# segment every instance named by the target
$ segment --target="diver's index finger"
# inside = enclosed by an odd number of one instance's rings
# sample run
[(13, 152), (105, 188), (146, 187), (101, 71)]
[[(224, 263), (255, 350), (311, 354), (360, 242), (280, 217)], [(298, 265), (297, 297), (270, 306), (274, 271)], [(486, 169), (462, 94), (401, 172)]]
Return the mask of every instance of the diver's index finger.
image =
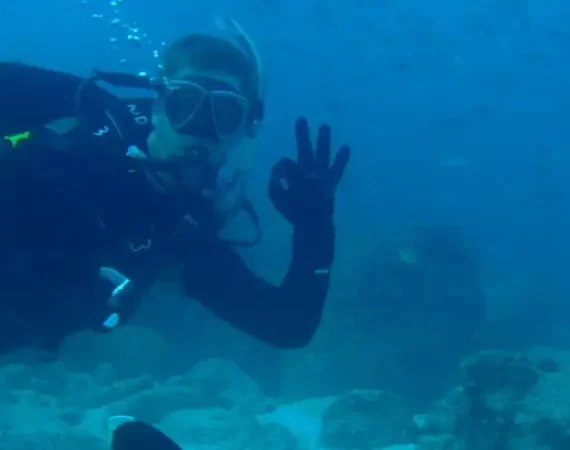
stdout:
[(295, 124), (295, 129), (297, 145), (297, 161), (301, 166), (308, 165), (312, 165), (313, 159), (313, 151), (310, 137), (310, 133), (309, 126), (307, 120), (303, 117), (299, 117)]

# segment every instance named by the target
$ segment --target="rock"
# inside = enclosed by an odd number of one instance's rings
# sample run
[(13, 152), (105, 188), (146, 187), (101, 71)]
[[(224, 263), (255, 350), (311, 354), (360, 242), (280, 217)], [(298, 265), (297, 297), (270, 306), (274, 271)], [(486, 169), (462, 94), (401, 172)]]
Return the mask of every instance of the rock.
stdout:
[(451, 435), (447, 435), (443, 434), (439, 435), (435, 434), (436, 435), (423, 435), (418, 438), (416, 442), (417, 448), (421, 450), (458, 450), (462, 449), (456, 439)]
[(19, 364), (10, 364), (5, 366), (0, 369), (0, 381), (9, 387), (9, 389), (16, 389), (14, 390), (29, 388), (29, 381), (31, 377), (31, 369), (25, 365)]
[(6, 366), (0, 373), (0, 400), (3, 404), (8, 403), (14, 403), (23, 399), (33, 404), (45, 407), (54, 407), (64, 410), (80, 408), (80, 409), (97, 408), (102, 404), (113, 403), (153, 387), (155, 383), (151, 377), (141, 377), (106, 383), (100, 383), (97, 378), (88, 374), (71, 372), (61, 363), (43, 364), (30, 367), (15, 365)]
[(260, 423), (265, 425), (272, 424), (277, 424), (286, 428), (304, 448), (314, 449), (318, 447), (318, 443), (322, 424), (322, 417), (324, 413), (331, 405), (337, 401), (337, 397), (316, 397), (294, 402), (275, 404), (275, 410), (262, 414), (256, 416)]
[(261, 425), (253, 416), (243, 415), (237, 411), (229, 411), (219, 408), (195, 409), (174, 412), (169, 415), (157, 426), (184, 447), (208, 447), (225, 448), (237, 450), (299, 450), (299, 444), (296, 438), (283, 426), (276, 424)]
[(482, 352), (464, 362), (462, 369), (466, 394), (471, 400), (483, 403), (478, 407), (499, 411), (506, 406), (521, 399), (536, 385), (541, 375), (536, 364), (525, 354), (513, 354), (506, 352)]
[(218, 408), (209, 409), (191, 409), (178, 411), (168, 414), (160, 424), (159, 428), (170, 436), (176, 441), (188, 445), (215, 446), (230, 446), (235, 447), (237, 443), (244, 441), (253, 435), (259, 426), (252, 417), (246, 417)]
[(288, 429), (281, 425), (272, 423), (262, 426), (255, 435), (251, 437), (248, 441), (243, 443), (242, 450), (265, 450), (269, 449), (274, 450), (299, 450), (300, 446), (300, 443)]
[(397, 444), (399, 445), (395, 445), (388, 447), (386, 447), (380, 450), (418, 450), (417, 446), (414, 444)]
[(169, 352), (169, 347), (161, 335), (146, 327), (142, 326), (129, 325), (124, 327), (120, 327), (111, 333), (104, 335), (93, 332), (82, 332), (63, 341), (60, 350), (60, 359), (70, 368), (77, 371), (93, 373), (101, 363), (106, 363), (112, 366), (117, 376), (124, 377), (136, 377), (146, 374), (161, 376), (167, 371), (168, 359), (174, 352)]
[(99, 383), (105, 385), (109, 385), (113, 383), (117, 380), (117, 375), (115, 370), (112, 364), (108, 362), (101, 362), (96, 368), (93, 374), (94, 379)]
[[(0, 430), (6, 428), (21, 435), (25, 434), (30, 435), (36, 433), (47, 433), (64, 432), (70, 427), (64, 423), (59, 415), (58, 409), (53, 407), (53, 404), (45, 404), (37, 398), (36, 394), (32, 392), (21, 391), (18, 396), (18, 402), (9, 404), (4, 402), (0, 408)], [(3, 436), (0, 436), (0, 448), (5, 441)]]
[(69, 393), (71, 383), (75, 388), (77, 382), (81, 384), (76, 389), (83, 390), (91, 384), (91, 379), (86, 377), (74, 377), (73, 374), (70, 374), (64, 364), (56, 362), (49, 364), (41, 364), (37, 365), (30, 370), (30, 375), (28, 388), (35, 392), (54, 397), (62, 397)]
[(466, 360), (462, 367), (461, 386), (452, 390), (426, 414), (416, 443), (427, 450), (453, 449), (466, 450), (473, 448), (480, 450), (554, 450), (570, 448), (570, 387), (567, 381), (570, 377), (570, 353), (546, 349), (534, 349), (526, 352), (488, 351), (476, 354)]
[(219, 408), (229, 410), (238, 409), (247, 416), (259, 411), (266, 411), (267, 403), (256, 383), (252, 380), (236, 365), (229, 361), (214, 359), (198, 363), (188, 374), (171, 378), (162, 384), (156, 383), (152, 387), (113, 404), (109, 408), (111, 414), (128, 414), (153, 423), (161, 422), (170, 413), (181, 410)]
[(238, 407), (242, 409), (247, 408), (260, 408), (258, 412), (262, 412), (266, 407), (266, 402), (257, 383), (250, 378), (241, 368), (231, 361), (219, 359), (208, 359), (197, 364), (188, 375), (177, 381), (186, 384), (194, 386), (198, 386), (203, 395), (223, 407), (230, 408)]
[(322, 428), (319, 446), (332, 449), (356, 449), (371, 450), (398, 444), (406, 444), (410, 441), (407, 435), (411, 427), (413, 416), (399, 396), (388, 392), (376, 390), (362, 390), (358, 391), (352, 391), (342, 396), (326, 410), (323, 416)]
[(454, 434), (458, 426), (457, 418), (459, 414), (467, 414), (468, 410), (468, 402), (463, 387), (459, 386), (449, 390), (445, 398), (435, 402), (428, 411), (427, 414), (414, 416), (414, 422), (418, 435), (428, 435), (445, 436)]
[(206, 402), (200, 392), (196, 388), (175, 385), (169, 386), (157, 385), (156, 388), (146, 390), (140, 393), (137, 393), (125, 399), (114, 403), (108, 406), (109, 415), (130, 415), (151, 423), (158, 423), (165, 419), (167, 415), (175, 411), (196, 408), (207, 408), (213, 406), (210, 401)]
[(89, 408), (99, 404), (102, 393), (104, 388), (97, 383), (92, 377), (86, 374), (72, 373), (68, 373), (66, 379), (66, 383), (59, 394), (55, 395), (57, 406), (62, 409), (80, 407), (85, 408)]
[(68, 409), (60, 411), (58, 415), (59, 419), (68, 426), (73, 427), (78, 426), (82, 424), (85, 418), (85, 410), (80, 408), (68, 408)]
[(9, 376), (5, 372), (0, 369), (0, 404), (11, 404), (19, 402), (19, 397), (17, 394), (18, 388), (15, 386), (21, 386), (26, 384), (18, 382), (17, 384), (11, 381)]
[(99, 395), (93, 397), (88, 405), (84, 406), (96, 407), (102, 404), (111, 404), (133, 396), (145, 391), (153, 389), (156, 385), (152, 376), (142, 376), (137, 378), (128, 378), (103, 387), (102, 393), (101, 391)]
[(33, 434), (22, 434), (7, 432), (2, 434), (2, 441), (0, 448), (14, 450), (28, 450), (32, 449), (53, 450), (78, 449), (87, 450), (108, 450), (108, 443), (104, 440), (88, 434), (73, 432), (55, 432), (51, 433), (45, 432), (41, 432)]
[(45, 408), (52, 408), (54, 407), (56, 402), (55, 398), (49, 395), (41, 394), (39, 394), (35, 396), (35, 404), (38, 406)]

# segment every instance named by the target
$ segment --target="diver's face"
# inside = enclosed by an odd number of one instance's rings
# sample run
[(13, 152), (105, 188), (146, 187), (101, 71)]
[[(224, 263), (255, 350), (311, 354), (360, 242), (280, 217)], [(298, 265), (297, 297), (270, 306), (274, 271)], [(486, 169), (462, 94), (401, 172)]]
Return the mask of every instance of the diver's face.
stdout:
[[(245, 136), (245, 117), (248, 106), (239, 93), (239, 83), (237, 79), (223, 74), (187, 72), (176, 73), (172, 80), (180, 80), (181, 89), (172, 91), (176, 98), (169, 99), (168, 103), (162, 98), (157, 101), (153, 116), (153, 130), (148, 139), (149, 152), (153, 158), (160, 161), (195, 160), (216, 169), (221, 168), (226, 162), (228, 153), (237, 146)], [(210, 96), (206, 95), (212, 90), (218, 94)]]
[(153, 159), (166, 162), (187, 161), (195, 158), (197, 162), (206, 163), (210, 166), (217, 169), (221, 168), (226, 163), (228, 153), (239, 144), (244, 135), (223, 141), (216, 141), (181, 133), (174, 128), (166, 115), (162, 112), (155, 112), (152, 119), (153, 129), (149, 137), (147, 142), (150, 154)]

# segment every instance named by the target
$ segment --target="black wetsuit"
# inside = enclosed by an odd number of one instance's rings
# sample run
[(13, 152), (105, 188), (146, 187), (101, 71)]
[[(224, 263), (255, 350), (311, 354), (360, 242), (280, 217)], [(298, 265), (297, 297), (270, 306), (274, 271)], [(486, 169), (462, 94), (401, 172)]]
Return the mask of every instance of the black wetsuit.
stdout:
[[(31, 136), (14, 146), (6, 139), (0, 152), (0, 207), (3, 212), (0, 228), (0, 352), (33, 343), (53, 348), (68, 334), (90, 328), (103, 330), (101, 323), (109, 313), (107, 301), (112, 286), (98, 275), (101, 266), (112, 267), (132, 279), (132, 287), (120, 304), (122, 323), (132, 316), (142, 297), (166, 265), (182, 264), (182, 284), (185, 292), (235, 327), (272, 345), (287, 348), (306, 345), (318, 329), (329, 284), (329, 273), (318, 270), (332, 264), (334, 241), (332, 218), (332, 196), (322, 208), (307, 204), (298, 211), (291, 211), (292, 205), (284, 205), (285, 215), (294, 225), (293, 258), (288, 272), (280, 287), (273, 286), (251, 272), (233, 248), (217, 237), (222, 224), (210, 201), (196, 194), (162, 194), (153, 188), (142, 171), (126, 155), (131, 145), (146, 152), (146, 141), (151, 128), (151, 99), (121, 100), (92, 83), (84, 90), (78, 111), (76, 93), (82, 79), (75, 76), (17, 64), (0, 64), (0, 131), (4, 136), (31, 130)], [(60, 119), (80, 116), (80, 124), (63, 131), (65, 120), (52, 127), (43, 127)]]

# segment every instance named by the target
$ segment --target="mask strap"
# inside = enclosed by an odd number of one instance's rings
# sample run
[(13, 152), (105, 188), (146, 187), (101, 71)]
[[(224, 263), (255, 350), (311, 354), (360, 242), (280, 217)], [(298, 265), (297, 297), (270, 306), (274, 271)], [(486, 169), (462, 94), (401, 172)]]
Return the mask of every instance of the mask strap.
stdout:
[(263, 73), (261, 61), (257, 47), (252, 38), (248, 35), (240, 24), (232, 18), (226, 17), (219, 17), (215, 22), (218, 29), (231, 33), (235, 40), (246, 56), (254, 65), (258, 80), (258, 89), (255, 102), (256, 104), (252, 105), (253, 109), (253, 118), (254, 122), (250, 128), (249, 133), (250, 137), (255, 137), (257, 125), (263, 118), (264, 114), (262, 97), (263, 93), (262, 85)]
[(254, 42), (239, 23), (233, 19), (228, 17), (219, 17), (215, 22), (218, 29), (231, 33), (250, 61), (254, 64), (258, 79), (258, 83), (259, 89), (257, 93), (258, 100), (262, 95), (261, 82), (263, 75), (261, 61), (257, 47)]

